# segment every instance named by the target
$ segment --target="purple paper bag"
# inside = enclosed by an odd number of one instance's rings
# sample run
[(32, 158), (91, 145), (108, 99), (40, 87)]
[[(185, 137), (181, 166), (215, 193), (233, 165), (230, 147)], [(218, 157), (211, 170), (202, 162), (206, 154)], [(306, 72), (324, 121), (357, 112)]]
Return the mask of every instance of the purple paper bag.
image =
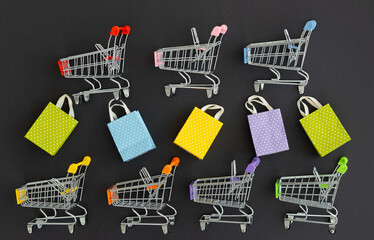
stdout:
[[(257, 157), (258, 156), (262, 156), (284, 151), (289, 150), (287, 138), (284, 126), (280, 109), (274, 109), (269, 105), (265, 99), (259, 96), (254, 95), (249, 97), (245, 105), (246, 107), (252, 114), (248, 115), (248, 120), (253, 142)], [(256, 109), (253, 104), (255, 102), (260, 104), (266, 107), (269, 111), (258, 113)]]

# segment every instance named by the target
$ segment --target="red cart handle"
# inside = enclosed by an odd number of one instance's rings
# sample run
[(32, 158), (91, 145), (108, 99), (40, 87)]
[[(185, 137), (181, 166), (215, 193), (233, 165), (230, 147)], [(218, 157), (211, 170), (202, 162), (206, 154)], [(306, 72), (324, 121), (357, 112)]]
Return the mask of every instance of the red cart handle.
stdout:
[(122, 32), (121, 33), (125, 35), (128, 35), (130, 32), (130, 26), (126, 25), (127, 26), (121, 27), (116, 26), (112, 27), (110, 34), (110, 35), (114, 36), (118, 36), (120, 31), (122, 30)]

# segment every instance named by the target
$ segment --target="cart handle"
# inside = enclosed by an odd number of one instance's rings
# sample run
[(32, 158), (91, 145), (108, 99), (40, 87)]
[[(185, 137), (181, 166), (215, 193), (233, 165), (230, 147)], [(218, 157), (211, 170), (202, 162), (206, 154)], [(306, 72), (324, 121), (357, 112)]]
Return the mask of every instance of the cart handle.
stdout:
[(68, 173), (70, 173), (75, 174), (79, 166), (83, 165), (84, 166), (89, 166), (90, 162), (91, 162), (91, 158), (89, 156), (85, 156), (81, 162), (75, 164), (71, 164), (68, 169)]
[(256, 157), (255, 156), (250, 164), (249, 163), (245, 171), (249, 173), (253, 173), (258, 165), (259, 165), (260, 161), (260, 158)]
[(338, 163), (339, 167), (338, 166), (337, 172), (342, 173), (340, 174), (345, 174), (345, 172), (346, 172), (348, 168), (346, 164), (348, 163), (348, 158), (346, 157), (342, 157), (339, 161)]
[(224, 35), (227, 31), (228, 29), (227, 25), (224, 24), (220, 26), (220, 31), (221, 29), (220, 33)]
[(307, 22), (304, 27), (304, 30), (309, 31), (313, 31), (315, 28), (317, 24), (318, 23), (314, 20), (311, 20)]
[(122, 30), (121, 34), (128, 35), (129, 35), (130, 31), (130, 26), (127, 25), (123, 27), (113, 26), (111, 30), (110, 35), (114, 36), (118, 36), (120, 31)]
[(179, 165), (180, 161), (179, 157), (173, 157), (172, 161), (171, 161), (170, 165), (173, 166), (177, 167)]
[(221, 33), (221, 27), (217, 26), (215, 26), (212, 31), (211, 34), (211, 35), (216, 37), (220, 35), (219, 34)]

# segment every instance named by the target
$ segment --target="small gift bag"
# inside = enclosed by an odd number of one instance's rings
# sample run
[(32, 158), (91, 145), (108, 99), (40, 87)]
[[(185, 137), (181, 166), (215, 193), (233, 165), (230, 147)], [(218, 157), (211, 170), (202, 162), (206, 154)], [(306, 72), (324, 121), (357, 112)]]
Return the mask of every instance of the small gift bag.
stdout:
[[(209, 104), (200, 109), (195, 107), (182, 128), (174, 141), (174, 143), (201, 160), (203, 159), (213, 142), (220, 130), (223, 124), (219, 119), (224, 112), (224, 108), (218, 105), (214, 104)], [(210, 109), (220, 109), (213, 117), (204, 112)]]
[[(300, 122), (305, 131), (312, 142), (319, 155), (322, 157), (336, 149), (351, 140), (351, 139), (336, 115), (329, 104), (322, 106), (319, 101), (312, 97), (308, 96), (303, 96), (297, 101), (297, 105), (300, 112), (303, 117)], [(311, 105), (318, 109), (310, 114), (307, 105), (302, 101), (305, 100)], [(304, 111), (301, 108), (301, 104), (303, 105)]]
[[(263, 97), (255, 95), (248, 97), (245, 106), (252, 114), (248, 115), (248, 120), (253, 142), (257, 157), (258, 156), (262, 156), (284, 151), (289, 150), (287, 138), (284, 126), (280, 109), (273, 109)], [(258, 113), (253, 103), (257, 103), (262, 105), (266, 107), (269, 111)]]
[[(66, 94), (60, 97), (55, 106), (51, 101), (48, 104), (41, 114), (34, 123), (29, 130), (25, 136), (29, 140), (44, 150), (51, 155), (54, 156), (58, 151), (64, 143), (76, 126), (78, 122), (74, 117), (73, 103), (70, 97)], [(69, 114), (66, 113), (61, 109), (64, 103), (65, 99), (68, 100), (69, 108)]]
[[(112, 99), (109, 103), (109, 111), (110, 121), (107, 125), (115, 143), (118, 150), (124, 162), (129, 161), (143, 154), (156, 148), (153, 140), (139, 112), (137, 111), (130, 112), (130, 111), (124, 102), (120, 99), (120, 104), (112, 104), (115, 99)], [(112, 109), (114, 106), (121, 107), (126, 111), (126, 115), (119, 118), (117, 116)]]

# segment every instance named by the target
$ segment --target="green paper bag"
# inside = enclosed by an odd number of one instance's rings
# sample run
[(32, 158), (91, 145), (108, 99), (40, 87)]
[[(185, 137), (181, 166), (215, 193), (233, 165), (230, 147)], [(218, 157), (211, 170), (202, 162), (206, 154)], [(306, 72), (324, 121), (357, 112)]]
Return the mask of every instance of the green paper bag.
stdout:
[[(300, 112), (303, 117), (300, 121), (301, 124), (320, 156), (322, 157), (336, 149), (352, 139), (350, 137), (329, 104), (322, 106), (315, 98), (307, 96), (303, 96), (298, 100), (297, 105)], [(309, 114), (309, 110), (307, 105), (301, 101), (305, 100), (318, 110)], [(304, 111), (301, 108), (300, 104), (302, 104)]]
[[(29, 140), (44, 150), (51, 155), (54, 156), (58, 151), (64, 143), (79, 122), (74, 118), (74, 113), (72, 101), (68, 95), (64, 94), (64, 95), (60, 97), (55, 106), (51, 101), (48, 104), (41, 114), (34, 123), (25, 136)], [(61, 109), (66, 98), (68, 100), (69, 108), (69, 114), (66, 113)]]

